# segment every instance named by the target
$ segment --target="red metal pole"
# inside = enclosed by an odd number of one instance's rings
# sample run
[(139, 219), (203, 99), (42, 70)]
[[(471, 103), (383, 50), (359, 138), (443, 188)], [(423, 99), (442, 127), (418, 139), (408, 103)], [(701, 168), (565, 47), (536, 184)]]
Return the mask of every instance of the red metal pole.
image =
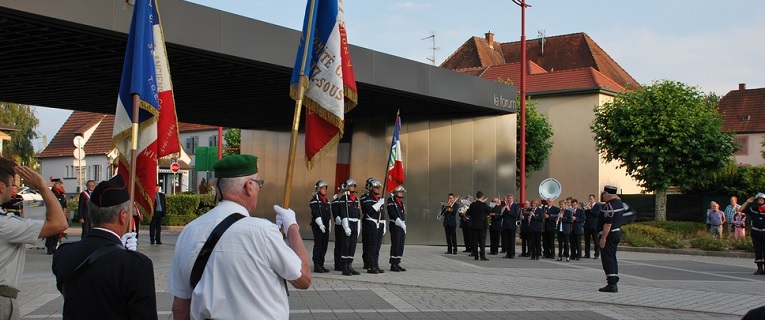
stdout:
[(520, 92), (520, 115), (521, 119), (520, 128), (520, 176), (520, 192), (519, 197), (522, 204), (526, 199), (526, 116), (526, 76), (527, 70), (525, 24), (525, 8), (531, 6), (526, 4), (525, 0), (514, 0), (521, 8), (521, 59)]
[(221, 160), (222, 159), (223, 141), (222, 143), (223, 137), (223, 131), (222, 127), (218, 127), (218, 155), (217, 153), (218, 160)]

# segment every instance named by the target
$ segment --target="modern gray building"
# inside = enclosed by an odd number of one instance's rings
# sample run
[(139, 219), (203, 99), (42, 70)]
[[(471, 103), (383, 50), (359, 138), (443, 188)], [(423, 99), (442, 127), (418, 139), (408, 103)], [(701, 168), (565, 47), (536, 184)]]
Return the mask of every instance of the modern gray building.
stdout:
[[(441, 203), (450, 192), (463, 197), (480, 190), (491, 196), (516, 192), (516, 90), (513, 86), (447, 70), (359, 47), (350, 46), (358, 87), (359, 105), (346, 116), (347, 132), (343, 142), (350, 146), (350, 176), (361, 184), (370, 176), (383, 180), (396, 111), (400, 110), (402, 121), (401, 137), (406, 175), (406, 203), (408, 214), (408, 243), (444, 244), (443, 228), (436, 218)], [(159, 0), (159, 6), (167, 47), (179, 120), (183, 122), (238, 128), (242, 128), (242, 153), (255, 154), (261, 158), (260, 172), (266, 182), (259, 199), (258, 216), (272, 217), (271, 206), (282, 202), (294, 103), (289, 97), (289, 81), (300, 32), (179, 0)], [(0, 100), (31, 105), (106, 113), (114, 113), (125, 47), (132, 9), (121, 0), (22, 1), (0, 0), (0, 96)], [(291, 205), (299, 215), (299, 222), (307, 226), (310, 216), (307, 201), (318, 178), (334, 183), (337, 155), (331, 152), (321, 158), (310, 172), (303, 165), (303, 138), (301, 133), (293, 183)], [(303, 237), (311, 238), (310, 229), (303, 227)], [(294, 13), (302, 16), (302, 9)]]

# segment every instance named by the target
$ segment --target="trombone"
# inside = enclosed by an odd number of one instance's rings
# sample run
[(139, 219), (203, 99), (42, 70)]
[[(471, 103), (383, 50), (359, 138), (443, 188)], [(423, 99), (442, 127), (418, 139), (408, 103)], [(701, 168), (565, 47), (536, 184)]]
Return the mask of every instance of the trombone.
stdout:
[(451, 200), (445, 203), (441, 201), (442, 207), (440, 212), (437, 216), (437, 220), (441, 220), (447, 212), (453, 212), (453, 207), (456, 202), (459, 198), (459, 196), (455, 197)]

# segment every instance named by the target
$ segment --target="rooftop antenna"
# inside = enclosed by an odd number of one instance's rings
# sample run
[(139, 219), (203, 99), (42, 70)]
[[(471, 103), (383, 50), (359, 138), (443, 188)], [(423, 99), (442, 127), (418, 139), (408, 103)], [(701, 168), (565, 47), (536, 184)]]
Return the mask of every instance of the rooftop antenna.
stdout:
[(540, 30), (539, 32), (538, 30), (539, 41), (541, 49), (541, 55), (544, 56), (544, 46), (546, 41), (545, 34), (545, 30)]
[(420, 39), (423, 40), (432, 39), (432, 45), (431, 47), (432, 53), (431, 57), (425, 58), (430, 61), (431, 61), (432, 65), (436, 66), (436, 58), (435, 54), (436, 50), (438, 50), (441, 48), (436, 47), (435, 42), (435, 37), (436, 37), (433, 31), (430, 31), (431, 35), (427, 37)]

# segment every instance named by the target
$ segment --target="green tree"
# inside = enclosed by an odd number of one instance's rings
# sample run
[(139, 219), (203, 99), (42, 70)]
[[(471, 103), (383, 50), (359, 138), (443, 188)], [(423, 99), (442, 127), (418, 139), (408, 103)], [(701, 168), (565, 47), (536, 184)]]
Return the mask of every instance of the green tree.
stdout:
[(224, 144), (223, 157), (231, 155), (240, 153), (241, 137), (241, 129), (231, 128), (226, 130), (224, 134)]
[[(552, 127), (547, 116), (539, 113), (536, 108), (536, 102), (527, 98), (526, 105), (526, 177), (529, 177), (531, 173), (542, 169), (546, 161), (549, 157), (553, 143), (552, 137), (553, 133)], [(520, 187), (520, 179), (521, 175), (520, 170), (520, 131), (521, 127), (520, 118), (520, 114), (518, 114), (517, 129), (517, 134), (518, 140), (516, 146), (516, 186)]]
[(14, 127), (17, 130), (7, 132), (11, 137), (12, 141), (4, 141), (2, 153), (5, 157), (14, 159), (21, 164), (30, 166), (35, 163), (35, 150), (31, 141), (39, 136), (35, 130), (39, 123), (35, 108), (25, 105), (4, 102), (0, 102), (0, 123)]
[(666, 189), (671, 186), (681, 186), (699, 178), (699, 172), (720, 170), (725, 167), (736, 148), (732, 133), (721, 131), (722, 117), (711, 101), (696, 88), (674, 81), (662, 80), (634, 91), (620, 93), (612, 101), (595, 108), (595, 118), (590, 127), (595, 135), (596, 148), (607, 161), (616, 161), (648, 191), (653, 191), (656, 195), (656, 221), (666, 221)]

